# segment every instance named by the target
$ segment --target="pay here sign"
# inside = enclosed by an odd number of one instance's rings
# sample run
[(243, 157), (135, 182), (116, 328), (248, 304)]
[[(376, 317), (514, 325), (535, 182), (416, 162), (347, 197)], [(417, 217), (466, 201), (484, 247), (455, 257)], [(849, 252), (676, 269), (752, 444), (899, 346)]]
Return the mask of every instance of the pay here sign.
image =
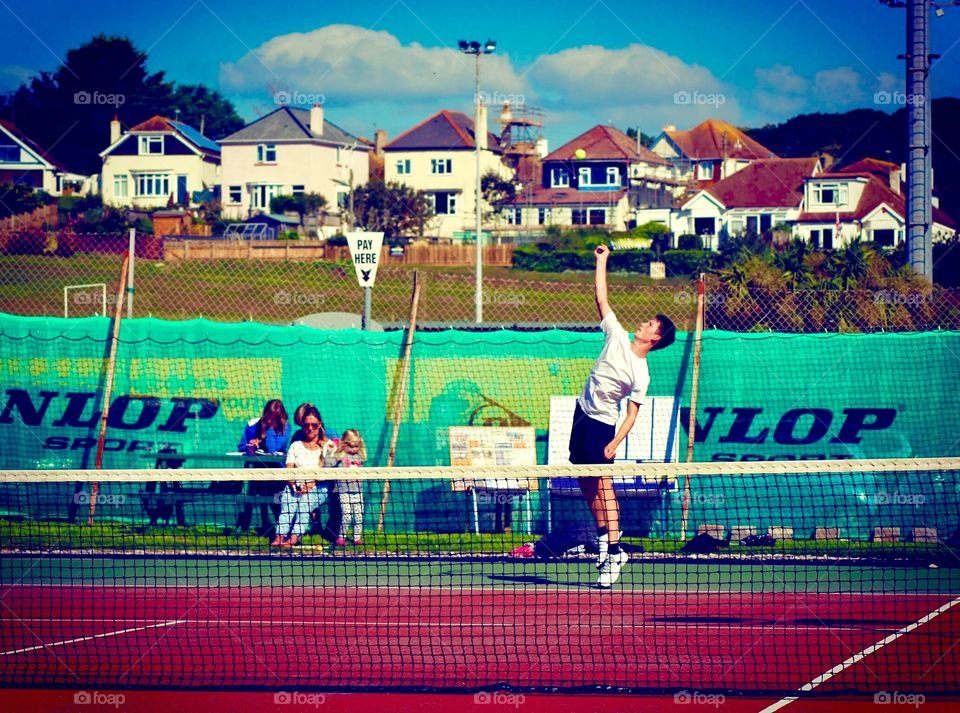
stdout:
[(347, 233), (346, 236), (358, 282), (361, 287), (374, 287), (375, 280), (384, 234), (383, 232), (374, 232), (356, 231)]

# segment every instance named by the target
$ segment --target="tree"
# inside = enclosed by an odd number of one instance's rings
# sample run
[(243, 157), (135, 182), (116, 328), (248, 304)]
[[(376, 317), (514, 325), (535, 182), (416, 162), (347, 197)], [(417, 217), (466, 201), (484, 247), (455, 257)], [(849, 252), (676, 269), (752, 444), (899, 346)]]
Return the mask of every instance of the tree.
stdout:
[[(653, 143), (655, 137), (648, 135), (641, 131), (640, 132), (640, 142), (642, 146), (649, 148)], [(638, 129), (634, 127), (628, 127), (624, 133), (630, 138), (636, 139)]]
[(175, 87), (171, 99), (170, 116), (198, 129), (203, 126), (203, 134), (217, 140), (237, 131), (244, 126), (244, 121), (237, 113), (232, 103), (215, 90), (211, 90), (203, 85), (179, 85)]
[(164, 72), (149, 73), (146, 65), (148, 56), (123, 37), (99, 35), (67, 53), (64, 63), (54, 72), (41, 72), (0, 103), (0, 116), (21, 127), (42, 149), (58, 159), (70, 170), (87, 174), (98, 173), (102, 166), (99, 153), (109, 145), (111, 119), (117, 114), (124, 126), (133, 126), (155, 115), (177, 118), (175, 109), (180, 108), (180, 120), (197, 128), (203, 115), (206, 135), (219, 138), (241, 127), (243, 123), (228, 100), (201, 85), (176, 86), (165, 79)]
[(384, 232), (386, 238), (391, 238), (414, 235), (422, 236), (426, 223), (434, 214), (432, 209), (423, 193), (403, 184), (374, 181), (354, 189), (353, 196), (353, 208), (356, 227), (364, 230)]
[(516, 196), (517, 188), (516, 183), (503, 178), (497, 173), (490, 171), (481, 178), (481, 191), (483, 199), (490, 205), (494, 212), (499, 212), (507, 205), (513, 202)]
[(273, 197), (270, 202), (270, 209), (272, 213), (297, 212), (302, 226), (305, 215), (322, 212), (327, 207), (327, 199), (320, 193), (299, 193), (294, 195), (286, 194)]

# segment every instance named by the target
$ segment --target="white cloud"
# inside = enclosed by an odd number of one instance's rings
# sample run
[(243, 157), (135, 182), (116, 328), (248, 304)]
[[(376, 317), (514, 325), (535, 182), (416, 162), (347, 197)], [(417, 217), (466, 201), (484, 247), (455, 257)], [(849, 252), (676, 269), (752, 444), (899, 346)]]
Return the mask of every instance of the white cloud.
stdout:
[[(454, 48), (427, 48), (417, 43), (405, 45), (388, 32), (371, 30), (351, 25), (330, 25), (305, 33), (296, 33), (274, 37), (235, 62), (220, 65), (220, 83), (223, 90), (237, 94), (266, 96), (280, 90), (323, 96), (329, 105), (344, 105), (360, 101), (389, 99), (398, 102), (434, 98), (463, 97), (470, 101), (474, 85), (475, 58), (464, 55)], [(524, 83), (513, 71), (508, 54), (494, 54), (481, 58), (485, 90), (503, 93), (524, 93)]]
[(809, 80), (797, 74), (792, 66), (777, 64), (767, 68), (757, 68), (754, 73), (757, 81), (752, 97), (756, 109), (767, 116), (786, 118), (803, 110), (807, 105), (811, 87)]
[(15, 90), (22, 84), (28, 83), (33, 76), (37, 74), (36, 70), (16, 65), (9, 65), (0, 67), (0, 89), (5, 89)]
[(796, 74), (792, 66), (776, 64), (768, 68), (757, 68), (754, 72), (760, 87), (774, 90), (781, 93), (794, 95), (808, 92), (810, 88), (810, 81)]
[(834, 69), (820, 71), (815, 74), (813, 82), (815, 95), (830, 108), (837, 108), (846, 107), (863, 102), (864, 94), (861, 85), (863, 80), (861, 75), (850, 67), (839, 67)]

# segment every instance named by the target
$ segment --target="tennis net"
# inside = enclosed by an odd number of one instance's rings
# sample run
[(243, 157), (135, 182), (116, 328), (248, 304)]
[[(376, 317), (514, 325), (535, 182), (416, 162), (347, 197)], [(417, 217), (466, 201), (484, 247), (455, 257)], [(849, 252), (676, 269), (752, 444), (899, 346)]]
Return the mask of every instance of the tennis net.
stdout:
[[(392, 468), (351, 469), (352, 482), (330, 480), (332, 471), (295, 471), (310, 495), (293, 496), (286, 469), (81, 471), (0, 471), (0, 685), (310, 690), (587, 690), (803, 693), (958, 693), (960, 683), (960, 459), (855, 461)], [(598, 589), (596, 529), (575, 477), (615, 475), (627, 563), (611, 589)], [(360, 502), (360, 527), (342, 520)]]

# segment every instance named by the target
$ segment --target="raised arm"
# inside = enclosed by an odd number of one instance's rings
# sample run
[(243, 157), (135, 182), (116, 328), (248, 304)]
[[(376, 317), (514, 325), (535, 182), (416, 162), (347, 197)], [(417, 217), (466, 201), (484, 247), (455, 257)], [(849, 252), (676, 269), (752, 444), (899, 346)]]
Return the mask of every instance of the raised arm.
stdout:
[(596, 262), (595, 275), (595, 297), (598, 310), (601, 322), (612, 309), (608, 303), (606, 269), (607, 262), (610, 250), (607, 246), (601, 245), (596, 248), (595, 253)]

